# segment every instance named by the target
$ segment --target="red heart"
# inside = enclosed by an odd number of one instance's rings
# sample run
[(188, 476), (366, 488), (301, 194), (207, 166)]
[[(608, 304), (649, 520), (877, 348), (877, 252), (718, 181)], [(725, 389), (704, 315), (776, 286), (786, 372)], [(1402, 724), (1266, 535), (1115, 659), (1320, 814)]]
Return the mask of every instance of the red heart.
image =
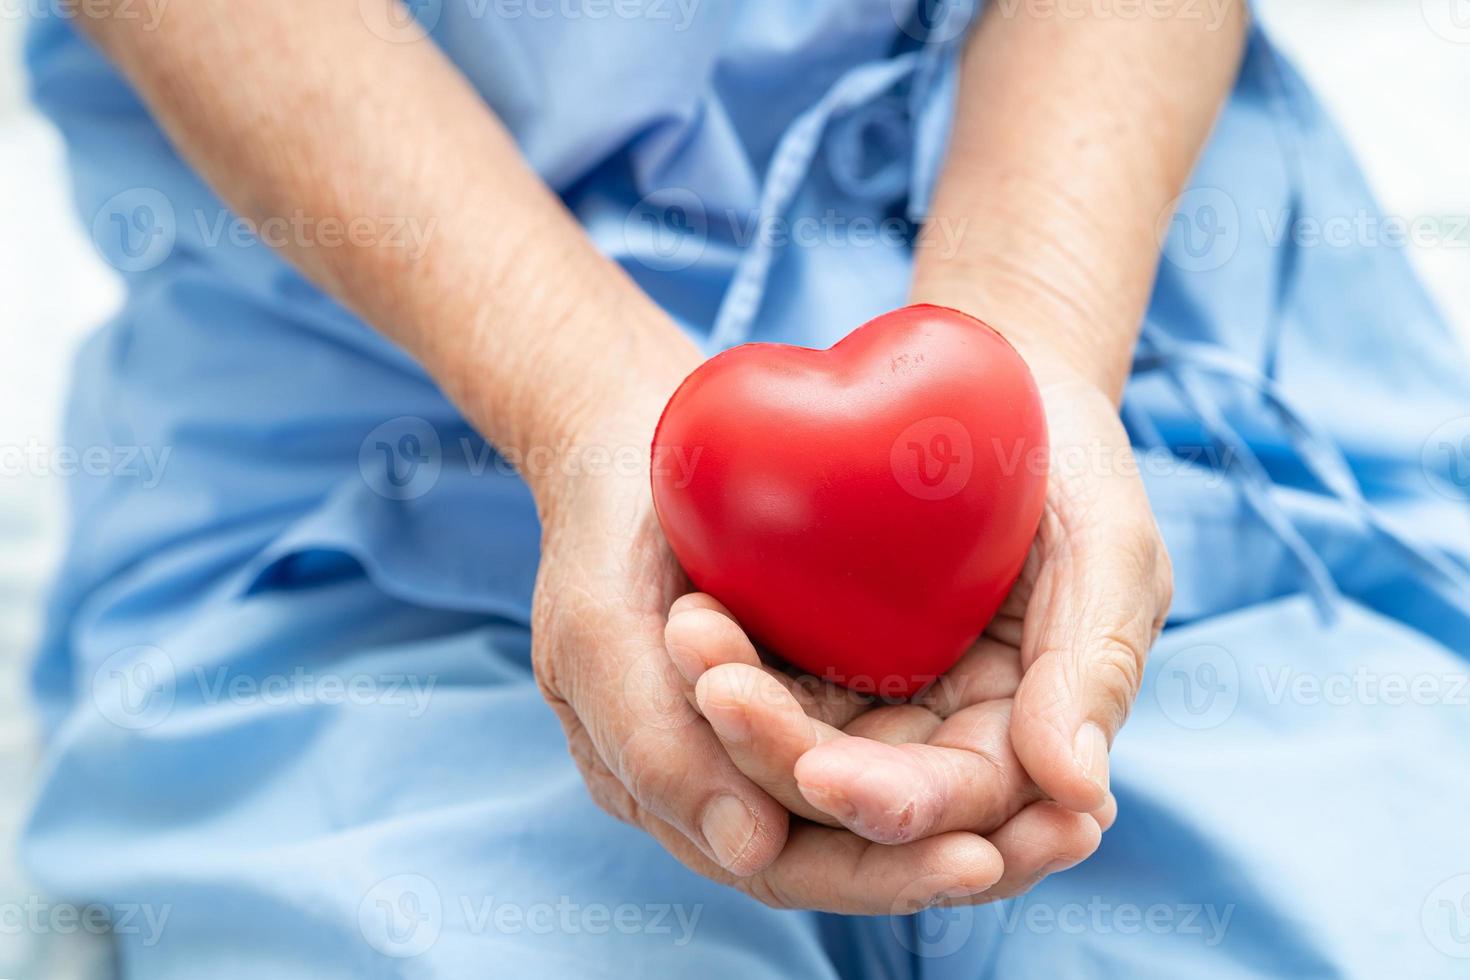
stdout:
[(950, 309), (920, 304), (875, 318), (826, 351), (769, 343), (741, 345), (707, 361), (684, 381), (663, 412), (653, 441), (653, 494), (659, 520), (676, 555), (695, 586), (721, 600), (758, 643), (799, 667), (836, 683), (892, 697), (908, 697), (950, 668), (989, 623), (1019, 574), (1043, 513), (1047, 429), (1038, 391), (1025, 362), (998, 333), (974, 318)]

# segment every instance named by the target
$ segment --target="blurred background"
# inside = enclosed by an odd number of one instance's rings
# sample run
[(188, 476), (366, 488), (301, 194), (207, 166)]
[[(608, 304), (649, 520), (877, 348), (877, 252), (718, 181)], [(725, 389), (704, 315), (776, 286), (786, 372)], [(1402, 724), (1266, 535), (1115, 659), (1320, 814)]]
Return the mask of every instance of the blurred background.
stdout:
[[(32, 0), (0, 0), (0, 229), (0, 303), (11, 311), (0, 339), (0, 788), (0, 914), (0, 955), (0, 977), (78, 978), (106, 972), (106, 945), (80, 931), (16, 929), (17, 913), (46, 904), (13, 863), (11, 842), (22, 820), (39, 750), (24, 699), (24, 665), (38, 628), (40, 604), (61, 540), (61, 480), (32, 450), (56, 445), (68, 360), (80, 337), (104, 320), (121, 298), (120, 283), (94, 252), (88, 231), (70, 209), (63, 149), (55, 132), (26, 104), (21, 52), (27, 10), (40, 5)], [(1254, 0), (1258, 15), (1314, 84), (1356, 149), (1387, 216), (1441, 230), (1407, 249), (1425, 284), (1470, 347), (1470, 73), (1470, 0)]]

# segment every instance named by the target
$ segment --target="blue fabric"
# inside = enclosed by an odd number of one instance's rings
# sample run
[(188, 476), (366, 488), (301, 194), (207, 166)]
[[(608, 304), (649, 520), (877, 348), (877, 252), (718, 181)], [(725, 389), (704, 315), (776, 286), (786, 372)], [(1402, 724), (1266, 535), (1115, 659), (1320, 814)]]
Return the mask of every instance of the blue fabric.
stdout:
[[(1470, 389), (1462, 355), (1396, 249), (1299, 245), (1275, 238), (1283, 222), (1377, 214), (1350, 156), (1308, 92), (1259, 34), (1170, 235), (1123, 412), (1178, 575), (1178, 600), (1113, 768), (1122, 815), (1095, 858), (1012, 903), (887, 920), (774, 912), (685, 872), (650, 841), (593, 808), (529, 674), (527, 620), (539, 535), (528, 492), (409, 360), (304, 281), (262, 245), (211, 234), (228, 211), (175, 155), (127, 86), (55, 11), (35, 24), (28, 49), (37, 100), (68, 139), (79, 214), (130, 285), (126, 307), (88, 343), (77, 363), (67, 444), (134, 448), (163, 466), (73, 481), (74, 532), (33, 676), (50, 737), (47, 775), (25, 843), (38, 880), (70, 899), (167, 912), (162, 930), (118, 927), (119, 965), (134, 977), (573, 975), (834, 976), (1458, 976), (1470, 954), (1466, 656), (1470, 654)], [(710, 350), (756, 338), (820, 346), (905, 298), (915, 235), (943, 154), (966, 7), (895, 2), (641, 4), (637, 17), (544, 16), (446, 0), (415, 9), (599, 245)]]

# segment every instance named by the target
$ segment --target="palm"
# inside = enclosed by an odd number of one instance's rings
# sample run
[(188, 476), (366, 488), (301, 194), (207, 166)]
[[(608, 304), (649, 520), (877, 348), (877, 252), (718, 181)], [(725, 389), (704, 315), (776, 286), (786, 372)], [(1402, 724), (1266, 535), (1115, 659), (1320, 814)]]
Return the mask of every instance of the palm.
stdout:
[[(840, 824), (869, 840), (894, 844), (960, 828), (1000, 837), (1017, 821), (1044, 811), (1057, 824), (1055, 799), (1094, 812), (1097, 827), (1110, 824), (1115, 803), (1075, 771), (1071, 729), (1079, 712), (1091, 712), (1089, 705), (1067, 701), (1087, 675), (1118, 689), (1109, 696), (1124, 712), (1136, 689), (1143, 656), (1162, 622), (1169, 594), (1169, 567), (1136, 475), (1127, 468), (1127, 445), (1111, 402), (1070, 385), (1044, 390), (1055, 455), (1042, 524), (1017, 584), (983, 636), (947, 674), (907, 704), (888, 704), (853, 694), (819, 679), (794, 673), (759, 655), (725, 609), (709, 596), (687, 595), (674, 604), (665, 638), (679, 671), (698, 682), (688, 693), (741, 769), (798, 817), (829, 825)], [(1059, 852), (1077, 846), (1075, 825), (1057, 829)]]

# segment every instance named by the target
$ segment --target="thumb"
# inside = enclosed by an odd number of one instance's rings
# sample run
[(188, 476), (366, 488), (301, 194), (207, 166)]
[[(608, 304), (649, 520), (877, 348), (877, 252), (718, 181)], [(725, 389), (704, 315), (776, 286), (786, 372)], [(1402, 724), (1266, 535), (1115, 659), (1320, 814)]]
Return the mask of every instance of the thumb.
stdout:
[(1076, 812), (1093, 812), (1109, 802), (1109, 750), (1139, 691), (1147, 653), (1162, 626), (1173, 589), (1169, 563), (1138, 477), (1119, 475), (1058, 480), (1038, 537), (1039, 564), (1023, 627), (1022, 676), (1012, 713), (1012, 741), (1019, 760), (1040, 788), (1053, 799)]

